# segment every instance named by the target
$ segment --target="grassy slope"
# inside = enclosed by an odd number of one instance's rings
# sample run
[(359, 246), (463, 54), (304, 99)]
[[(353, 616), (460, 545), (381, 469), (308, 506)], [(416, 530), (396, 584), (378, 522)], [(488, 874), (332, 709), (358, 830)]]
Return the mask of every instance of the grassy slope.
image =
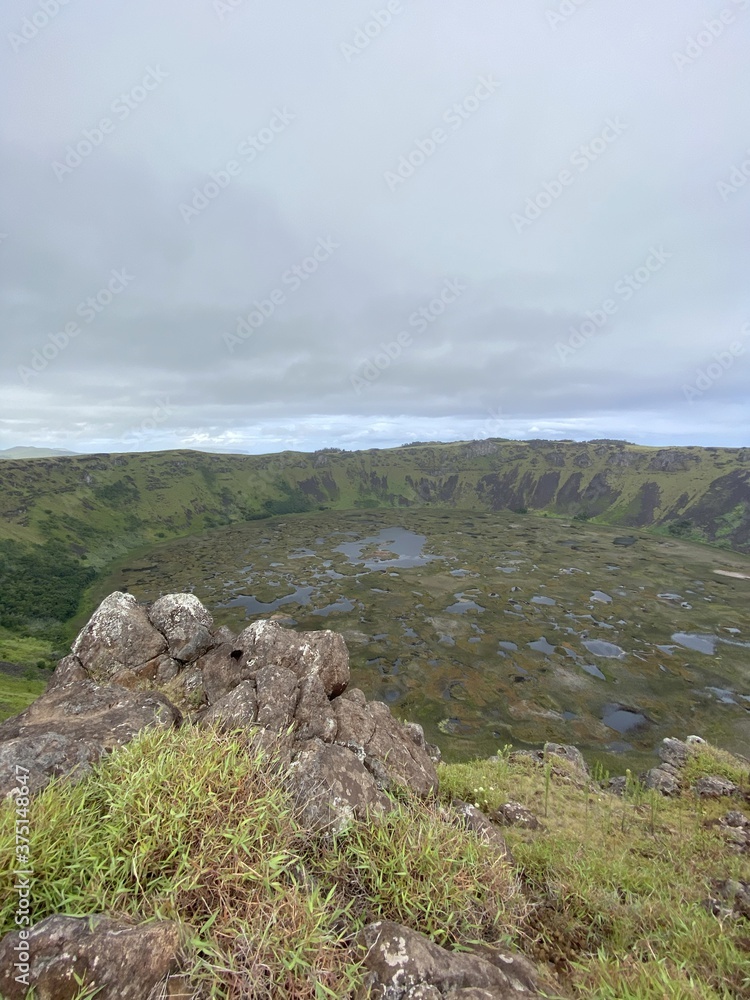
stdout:
[(703, 538), (750, 552), (750, 449), (654, 449), (611, 442), (570, 443), (489, 441), (354, 452), (283, 453), (271, 456), (230, 456), (183, 452), (85, 456), (3, 462), (0, 468), (0, 537), (36, 542), (57, 537), (76, 547), (98, 567), (114, 556), (161, 537), (171, 537), (250, 517), (322, 506), (344, 509), (372, 506), (447, 505), (470, 509), (527, 508), (562, 516), (589, 515), (605, 523), (647, 527), (682, 518), (692, 520)]
[[(52, 785), (32, 801), (29, 815), (31, 860), (44, 859), (32, 893), (34, 922), (58, 911), (79, 916), (100, 911), (141, 921), (162, 917), (179, 920), (188, 927), (191, 982), (183, 992), (201, 999), (311, 1000), (351, 997), (363, 974), (347, 945), (362, 925), (380, 917), (404, 923), (448, 947), (464, 946), (473, 940), (515, 946), (549, 972), (547, 996), (613, 1000), (738, 1000), (750, 991), (747, 936), (741, 920), (718, 920), (701, 905), (716, 880), (747, 878), (747, 860), (731, 854), (710, 821), (727, 811), (726, 803), (697, 800), (688, 790), (676, 800), (664, 800), (632, 783), (623, 800), (581, 783), (560, 757), (541, 765), (504, 754), (493, 760), (440, 767), (442, 803), (457, 795), (489, 812), (511, 798), (528, 806), (544, 821), (542, 830), (507, 829), (515, 866), (470, 834), (445, 823), (439, 802), (423, 803), (404, 796), (397, 811), (381, 824), (359, 823), (335, 839), (314, 838), (298, 826), (271, 759), (253, 746), (248, 733), (223, 736), (186, 727), (178, 731), (146, 730), (133, 744), (114, 753), (78, 786)], [(0, 935), (13, 928), (14, 811), (8, 802), (0, 810)], [(694, 749), (690, 777), (721, 770), (748, 789), (748, 767), (706, 746)]]

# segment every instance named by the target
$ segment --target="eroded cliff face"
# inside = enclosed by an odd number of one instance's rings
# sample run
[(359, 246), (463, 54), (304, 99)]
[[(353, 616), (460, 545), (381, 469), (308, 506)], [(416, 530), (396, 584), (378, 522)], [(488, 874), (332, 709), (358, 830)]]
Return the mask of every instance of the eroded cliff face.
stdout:
[(606, 523), (643, 527), (679, 522), (707, 541), (719, 541), (740, 551), (750, 551), (750, 449), (689, 448), (647, 448), (615, 441), (565, 442), (490, 440), (452, 444), (414, 445), (394, 449), (353, 452), (326, 450), (312, 454), (290, 453), (267, 456), (212, 455), (187, 452), (62, 457), (0, 462), (0, 536), (33, 542), (55, 537), (98, 559), (160, 537), (171, 537), (243, 520), (325, 508), (404, 507), (426, 504), (482, 510), (521, 509), (568, 516), (597, 517)]

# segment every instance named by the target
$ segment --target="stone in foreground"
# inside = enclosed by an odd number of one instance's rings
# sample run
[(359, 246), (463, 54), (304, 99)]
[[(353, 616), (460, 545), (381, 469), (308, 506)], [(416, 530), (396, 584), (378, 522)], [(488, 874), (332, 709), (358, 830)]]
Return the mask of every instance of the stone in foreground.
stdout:
[(447, 951), (416, 931), (390, 921), (379, 921), (364, 927), (356, 941), (364, 953), (365, 984), (357, 1000), (414, 1000), (418, 997), (428, 1000), (473, 1000), (480, 997), (484, 1000), (515, 1000), (519, 997), (538, 997), (533, 968), (525, 959), (488, 947), (482, 948), (482, 955)]
[[(75, 976), (95, 991), (96, 1000), (146, 1000), (165, 978), (177, 969), (177, 954), (181, 942), (177, 924), (166, 921), (135, 926), (103, 916), (78, 918), (56, 915), (45, 919), (30, 929), (24, 941), (18, 932), (9, 933), (0, 942), (0, 995), (6, 1000), (25, 1000), (29, 986), (34, 986), (38, 1000), (73, 1000), (82, 992)], [(24, 955), (28, 956), (20, 971), (28, 973), (28, 985), (17, 980), (19, 968), (15, 966)]]

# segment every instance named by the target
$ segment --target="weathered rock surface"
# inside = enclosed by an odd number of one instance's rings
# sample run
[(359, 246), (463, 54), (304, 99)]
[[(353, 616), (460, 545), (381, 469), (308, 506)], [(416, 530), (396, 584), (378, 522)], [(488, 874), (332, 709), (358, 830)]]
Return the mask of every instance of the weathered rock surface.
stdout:
[(295, 799), (300, 820), (310, 831), (340, 834), (356, 819), (381, 816), (391, 807), (391, 800), (381, 792), (371, 774), (355, 754), (337, 745), (326, 744), (315, 738), (303, 745), (303, 749), (297, 752), (286, 780), (287, 787)]
[(166, 639), (170, 655), (180, 662), (191, 662), (205, 653), (213, 646), (215, 641), (211, 633), (214, 623), (211, 615), (196, 596), (190, 593), (164, 595), (148, 607), (148, 617), (154, 626)]
[(257, 721), (258, 713), (258, 707), (255, 684), (252, 680), (242, 682), (228, 693), (218, 700), (199, 717), (199, 724), (203, 726), (215, 726), (222, 731), (228, 731), (249, 727)]
[(116, 592), (104, 599), (73, 644), (72, 651), (94, 680), (107, 680), (119, 671), (125, 669), (134, 669), (165, 652), (167, 648), (167, 640), (151, 623), (145, 609), (138, 605), (134, 595)]
[[(128, 743), (142, 729), (148, 726), (177, 726), (181, 720), (180, 712), (160, 692), (132, 692), (116, 684), (100, 685), (90, 680), (59, 682), (32, 703), (24, 712), (0, 724), (0, 760), (20, 764), (30, 770), (30, 789), (35, 792), (46, 786), (53, 776), (69, 774), (83, 777), (91, 764), (115, 747)], [(0, 788), (5, 796), (15, 784), (10, 775), (15, 772), (5, 767), (0, 778)], [(72, 668), (66, 663), (64, 670), (67, 674)]]
[(327, 696), (333, 697), (343, 692), (349, 683), (350, 676), (348, 651), (342, 636), (328, 630), (312, 632), (295, 632), (284, 628), (274, 621), (261, 620), (253, 623), (240, 634), (235, 641), (235, 649), (243, 652), (239, 663), (256, 671), (263, 666), (271, 664), (291, 670), (300, 678), (313, 674), (319, 675)]
[[(38, 1000), (73, 1000), (82, 990), (75, 978), (96, 990), (96, 1000), (146, 1000), (159, 984), (176, 969), (180, 937), (178, 925), (167, 921), (136, 926), (102, 916), (78, 918), (56, 915), (44, 919), (28, 931), (28, 936), (21, 939), (20, 932), (11, 932), (0, 940), (0, 995), (6, 1000), (25, 1000), (29, 987), (15, 978), (28, 972), (28, 984), (35, 987)], [(23, 956), (27, 956), (20, 969), (15, 965)]]
[(451, 804), (456, 820), (461, 826), (474, 832), (480, 841), (496, 848), (505, 858), (509, 864), (514, 864), (513, 856), (502, 834), (496, 825), (479, 809), (475, 806), (455, 798)]
[(692, 788), (698, 796), (704, 798), (717, 798), (734, 795), (738, 790), (737, 786), (731, 782), (719, 776), (707, 776), (699, 779)]
[(533, 969), (526, 960), (489, 947), (482, 949), (482, 955), (447, 951), (420, 934), (404, 926), (388, 921), (379, 921), (365, 927), (356, 939), (364, 955), (364, 965), (367, 971), (364, 988), (358, 996), (358, 1000), (371, 997), (375, 1000), (473, 1000), (516, 1000), (517, 996), (538, 997)]
[(535, 814), (518, 802), (510, 801), (500, 806), (494, 814), (494, 817), (501, 826), (516, 826), (527, 829), (538, 829), (542, 826)]

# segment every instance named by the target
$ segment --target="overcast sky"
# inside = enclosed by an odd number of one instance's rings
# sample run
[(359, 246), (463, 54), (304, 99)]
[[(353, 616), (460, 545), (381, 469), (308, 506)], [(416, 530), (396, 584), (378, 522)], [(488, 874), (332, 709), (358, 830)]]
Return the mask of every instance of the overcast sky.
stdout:
[(494, 437), (619, 438), (649, 444), (748, 445), (750, 365), (750, 0), (460, 0), (330, 0), (317, 4), (295, 0), (19, 0), (2, 8), (0, 235), (2, 338), (0, 345), (0, 449), (21, 444), (106, 452), (181, 447), (261, 453), (289, 449), (381, 447), (411, 441)]

